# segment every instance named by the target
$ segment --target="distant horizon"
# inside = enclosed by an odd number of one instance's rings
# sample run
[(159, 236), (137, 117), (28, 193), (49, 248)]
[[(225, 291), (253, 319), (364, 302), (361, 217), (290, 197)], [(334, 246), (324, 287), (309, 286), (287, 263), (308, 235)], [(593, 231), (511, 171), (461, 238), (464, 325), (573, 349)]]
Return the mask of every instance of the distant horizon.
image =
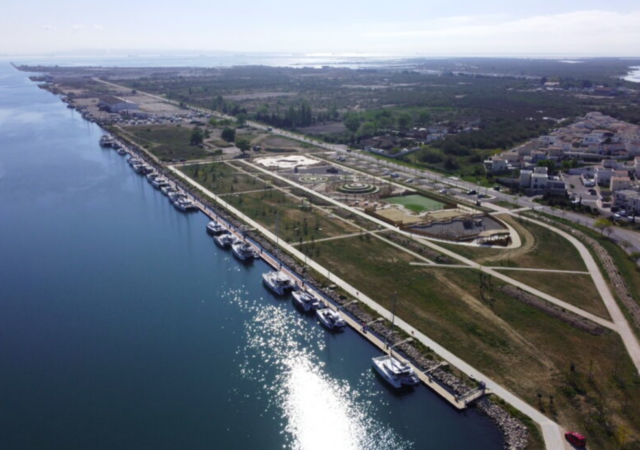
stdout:
[(403, 59), (416, 58), (528, 58), (555, 59), (600, 59), (604, 58), (619, 59), (640, 59), (640, 53), (633, 55), (614, 54), (608, 55), (593, 53), (539, 52), (518, 52), (512, 53), (508, 52), (484, 53), (424, 53), (414, 52), (406, 53), (382, 52), (378, 53), (349, 51), (339, 52), (297, 51), (278, 50), (274, 51), (252, 51), (187, 49), (148, 49), (125, 48), (121, 49), (74, 49), (44, 52), (19, 53), (1, 52), (0, 57), (83, 57), (87, 58), (96, 57), (133, 57), (194, 56), (253, 55), (319, 57), (364, 58), (399, 58)]

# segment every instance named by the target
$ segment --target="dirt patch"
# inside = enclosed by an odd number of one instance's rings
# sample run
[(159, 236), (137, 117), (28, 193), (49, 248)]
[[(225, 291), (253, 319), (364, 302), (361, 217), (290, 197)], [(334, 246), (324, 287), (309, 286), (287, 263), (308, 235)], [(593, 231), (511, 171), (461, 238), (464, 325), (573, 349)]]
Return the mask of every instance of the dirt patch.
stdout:
[(599, 336), (610, 332), (607, 329), (571, 312), (567, 311), (560, 307), (550, 303), (511, 285), (504, 285), (498, 289), (511, 297), (526, 304), (534, 307), (544, 313), (574, 327), (587, 332), (595, 336)]
[(507, 251), (502, 251), (497, 254), (478, 259), (478, 263), (483, 263), (507, 260), (510, 259), (515, 260), (526, 255), (534, 250), (538, 244), (534, 235), (527, 229), (518, 224), (508, 216), (503, 216), (499, 217), (496, 217), (507, 222), (513, 227), (520, 236), (522, 244), (519, 248)]

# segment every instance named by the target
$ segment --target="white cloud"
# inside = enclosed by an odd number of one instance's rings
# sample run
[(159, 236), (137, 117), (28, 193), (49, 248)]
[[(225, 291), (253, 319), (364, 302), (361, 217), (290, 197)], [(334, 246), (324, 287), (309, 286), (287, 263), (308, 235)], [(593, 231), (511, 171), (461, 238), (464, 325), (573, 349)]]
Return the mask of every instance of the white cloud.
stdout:
[(95, 24), (91, 26), (94, 28), (93, 29), (100, 31), (102, 31), (104, 30), (104, 26), (100, 24)]
[(414, 51), (423, 48), (448, 52), (463, 52), (476, 53), (481, 50), (486, 53), (567, 52), (616, 55), (640, 53), (637, 44), (640, 40), (640, 10), (626, 14), (609, 11), (594, 10), (552, 15), (537, 16), (520, 19), (507, 18), (503, 16), (486, 16), (444, 19), (439, 19), (426, 22), (419, 26), (401, 30), (378, 27), (379, 31), (364, 34), (363, 37), (371, 39), (383, 39), (387, 45), (393, 45), (410, 40)]

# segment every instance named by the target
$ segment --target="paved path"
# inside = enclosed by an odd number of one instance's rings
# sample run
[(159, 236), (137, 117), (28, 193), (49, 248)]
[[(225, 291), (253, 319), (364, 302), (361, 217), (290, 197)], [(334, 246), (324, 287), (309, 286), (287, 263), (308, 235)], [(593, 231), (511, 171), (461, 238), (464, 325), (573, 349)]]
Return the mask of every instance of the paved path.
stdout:
[[(398, 170), (412, 173), (419, 177), (430, 178), (435, 181), (465, 190), (474, 189), (480, 189), (478, 185), (457, 179), (454, 180), (439, 173), (427, 170), (403, 166), (393, 162), (376, 158), (354, 150), (351, 155), (361, 159), (368, 160)], [(491, 193), (495, 198), (534, 209), (581, 224), (595, 230), (594, 223), (597, 219), (584, 215), (542, 206), (525, 197), (520, 197), (502, 192), (496, 191)], [(342, 145), (330, 144), (315, 140), (299, 134), (289, 132), (248, 120), (246, 125), (275, 134), (284, 136), (331, 151), (347, 153), (347, 147)], [(626, 252), (640, 251), (640, 233), (613, 226), (611, 237), (618, 242), (628, 242), (632, 245)], [(199, 107), (191, 107), (191, 109), (235, 121), (235, 117)], [(139, 94), (148, 96), (155, 99), (179, 106), (179, 102), (142, 91), (138, 91)], [(95, 81), (123, 89), (130, 89), (124, 86), (97, 78), (92, 78)]]
[(595, 322), (609, 329), (617, 330), (614, 324), (608, 321), (557, 298), (543, 292), (493, 269), (483, 266), (433, 242), (399, 229), (388, 223), (371, 216), (360, 210), (344, 204), (326, 195), (317, 192), (312, 189), (302, 185), (299, 185), (287, 178), (252, 164), (246, 161), (242, 162), (273, 177), (296, 187), (335, 205), (375, 223), (381, 227), (389, 229), (418, 241), (431, 248), (454, 259), (493, 276), (541, 298), (587, 319)]
[[(377, 180), (380, 182), (404, 189), (409, 189), (407, 186), (391, 181), (377, 175), (375, 175), (353, 168), (353, 167), (323, 158), (316, 155), (311, 155), (310, 157), (324, 162), (328, 162), (335, 166), (341, 167), (351, 172)], [(522, 243), (519, 235), (509, 224), (505, 223), (504, 224), (510, 230), (511, 242), (507, 247), (501, 247), (506, 250), (520, 248)], [(474, 242), (456, 242), (455, 245), (474, 247), (479, 247), (482, 246)], [(451, 243), (451, 241), (447, 241), (434, 238), (421, 237), (424, 239), (435, 242)], [(460, 209), (478, 211), (464, 205), (456, 204)], [(504, 209), (504, 213), (510, 210)]]
[[(364, 232), (358, 232), (354, 233), (336, 236), (318, 239), (313, 241), (302, 241), (302, 245), (313, 243), (325, 242), (327, 241), (338, 240), (348, 238), (362, 236)], [(379, 231), (366, 232), (372, 234), (375, 233), (385, 232), (388, 230), (377, 230)], [(300, 243), (292, 243), (291, 245), (296, 246), (294, 247), (300, 246)]]
[(530, 268), (514, 267), (492, 266), (490, 267), (484, 266), (490, 269), (506, 271), (520, 271), (543, 272), (550, 273), (569, 274), (573, 274), (590, 275), (590, 272), (586, 271), (559, 270), (555, 269), (548, 269)]
[[(432, 350), (440, 357), (456, 367), (467, 375), (485, 383), (488, 388), (506, 402), (528, 416), (540, 426), (547, 450), (562, 450), (566, 449), (562, 435), (562, 430), (559, 425), (541, 413), (533, 407), (462, 360), (397, 316), (394, 324)], [(279, 244), (283, 249), (321, 274), (326, 274), (330, 281), (343, 289), (354, 298), (364, 303), (378, 314), (388, 320), (392, 319), (392, 313), (321, 265), (309, 259), (294, 247), (279, 239), (272, 232), (243, 214), (210, 191), (172, 166), (168, 168), (181, 178), (198, 189), (213, 200), (256, 229), (268, 239)]]
[(581, 257), (586, 265), (589, 272), (615, 326), (611, 328), (618, 332), (638, 372), (640, 373), (640, 345), (629, 324), (612, 294), (595, 260), (589, 251), (583, 243), (571, 234), (545, 223), (519, 214), (518, 217), (525, 220), (546, 228), (559, 234), (573, 244), (579, 252)]

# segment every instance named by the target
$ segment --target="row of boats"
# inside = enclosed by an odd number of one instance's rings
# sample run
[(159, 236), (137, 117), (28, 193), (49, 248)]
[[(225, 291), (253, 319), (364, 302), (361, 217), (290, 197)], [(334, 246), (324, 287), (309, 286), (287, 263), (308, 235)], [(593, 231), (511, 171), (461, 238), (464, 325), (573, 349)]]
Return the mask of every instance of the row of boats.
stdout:
[(135, 155), (127, 146), (117, 139), (110, 135), (106, 134), (100, 138), (100, 146), (108, 148), (112, 148), (118, 152), (118, 154), (124, 156), (129, 155), (128, 163), (136, 173), (145, 176), (151, 185), (162, 192), (170, 201), (175, 208), (183, 212), (194, 211), (200, 209), (186, 193), (164, 176), (156, 171), (154, 167)]
[[(294, 305), (304, 313), (314, 313), (321, 324), (329, 330), (336, 331), (344, 329), (347, 323), (339, 312), (329, 307), (311, 291), (300, 287), (291, 276), (281, 270), (265, 272), (262, 276), (263, 284), (276, 295), (285, 296), (291, 293)], [(374, 369), (388, 384), (397, 389), (407, 386), (413, 386), (419, 384), (419, 380), (410, 365), (397, 359), (389, 353), (372, 359)], [(235, 257), (244, 262), (260, 257), (254, 246), (232, 234), (226, 227), (216, 220), (211, 220), (207, 226), (207, 232), (214, 237), (214, 241), (222, 248), (226, 249), (231, 248)]]
[[(296, 306), (305, 313), (314, 313), (321, 324), (329, 330), (336, 331), (344, 329), (347, 323), (339, 312), (329, 307), (311, 291), (300, 287), (291, 277), (281, 270), (267, 272), (262, 275), (263, 284), (274, 293), (279, 296), (285, 296), (290, 293)], [(110, 135), (103, 135), (100, 140), (100, 146), (112, 148), (123, 156), (129, 155), (128, 162), (135, 172), (146, 177), (150, 184), (167, 196), (173, 205), (179, 210), (184, 212), (198, 209), (197, 205), (179, 187), (157, 172), (155, 168), (137, 156), (121, 142)], [(396, 358), (389, 353), (372, 359), (373, 367), (378, 374), (391, 386), (397, 389), (407, 386), (413, 386), (418, 384), (419, 380), (410, 365)], [(259, 257), (259, 253), (254, 246), (233, 234), (218, 221), (212, 220), (207, 224), (207, 232), (212, 235), (217, 245), (224, 249), (230, 249), (235, 257), (242, 262), (249, 262)]]

